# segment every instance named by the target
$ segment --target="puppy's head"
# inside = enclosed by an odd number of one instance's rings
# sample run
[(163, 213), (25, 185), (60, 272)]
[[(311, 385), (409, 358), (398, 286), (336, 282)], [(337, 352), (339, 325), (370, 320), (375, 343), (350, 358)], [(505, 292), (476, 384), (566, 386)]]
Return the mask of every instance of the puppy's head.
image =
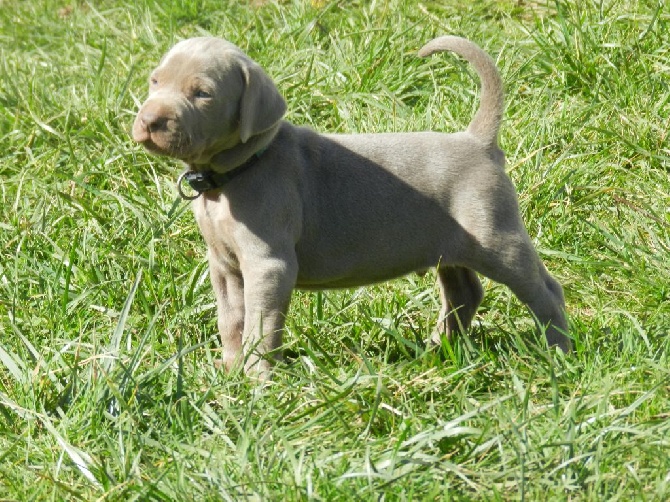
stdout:
[(180, 159), (188, 163), (205, 164), (217, 153), (231, 148), (273, 127), (285, 113), (286, 103), (271, 80), (260, 67), (233, 44), (218, 38), (203, 37), (184, 40), (170, 50), (150, 76), (148, 98), (140, 108), (132, 129), (133, 139), (151, 152)]

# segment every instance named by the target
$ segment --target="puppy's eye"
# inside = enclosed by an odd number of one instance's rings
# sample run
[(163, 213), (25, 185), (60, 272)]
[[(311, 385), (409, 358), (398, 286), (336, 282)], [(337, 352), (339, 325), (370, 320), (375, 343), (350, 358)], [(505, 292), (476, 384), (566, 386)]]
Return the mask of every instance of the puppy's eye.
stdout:
[(150, 84), (153, 86), (156, 86), (158, 84), (158, 80), (156, 78), (152, 77), (150, 80)]
[(195, 98), (206, 99), (208, 99), (212, 97), (212, 95), (206, 91), (202, 90), (196, 90), (193, 95), (194, 95)]

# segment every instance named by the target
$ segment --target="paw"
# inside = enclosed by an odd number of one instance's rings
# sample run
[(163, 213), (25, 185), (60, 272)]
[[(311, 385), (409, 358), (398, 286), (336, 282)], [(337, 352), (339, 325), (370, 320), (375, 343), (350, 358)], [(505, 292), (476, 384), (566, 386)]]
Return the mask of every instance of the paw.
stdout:
[(573, 348), (572, 340), (562, 332), (552, 326), (546, 331), (545, 336), (546, 334), (547, 343), (550, 348), (557, 347), (564, 353), (570, 353)]
[(222, 369), (228, 373), (232, 373), (242, 369), (242, 356), (240, 352), (234, 351), (228, 351), (224, 350), (221, 358), (214, 361), (214, 363), (217, 369)]
[(264, 382), (269, 381), (272, 376), (272, 364), (268, 360), (252, 355), (247, 361), (244, 368), (245, 373), (248, 377)]
[(429, 337), (425, 342), (427, 348), (436, 347), (440, 347), (445, 339), (452, 343), (453, 339), (453, 332), (446, 327), (444, 322), (438, 323), (431, 333)]

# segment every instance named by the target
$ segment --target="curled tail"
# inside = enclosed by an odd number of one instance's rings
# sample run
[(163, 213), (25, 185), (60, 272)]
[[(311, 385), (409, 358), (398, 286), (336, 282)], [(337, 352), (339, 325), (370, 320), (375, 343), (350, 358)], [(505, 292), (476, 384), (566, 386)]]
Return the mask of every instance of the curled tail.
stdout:
[(468, 132), (479, 138), (487, 145), (497, 147), (497, 139), (504, 108), (503, 89), (502, 81), (496, 66), (491, 57), (474, 43), (464, 38), (453, 36), (443, 36), (434, 39), (422, 47), (418, 53), (419, 57), (425, 57), (437, 52), (449, 50), (466, 59), (475, 69), (481, 81), (481, 91), (480, 106), (468, 127)]

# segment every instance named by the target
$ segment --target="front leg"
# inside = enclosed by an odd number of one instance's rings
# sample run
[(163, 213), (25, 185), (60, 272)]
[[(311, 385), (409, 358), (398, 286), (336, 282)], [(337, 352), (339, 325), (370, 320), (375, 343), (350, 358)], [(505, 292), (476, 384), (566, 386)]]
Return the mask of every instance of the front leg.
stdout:
[(217, 303), (217, 324), (221, 339), (222, 351), (222, 363), (227, 370), (231, 371), (242, 363), (242, 337), (244, 326), (245, 307), (244, 302), (244, 285), (241, 273), (218, 261), (210, 251), (209, 262), (210, 276)]
[(249, 258), (242, 263), (242, 272), (244, 280), (244, 299), (245, 303), (244, 328), (242, 338), (243, 350), (246, 358), (245, 369), (246, 374), (256, 375), (263, 380), (269, 378), (272, 365), (275, 360), (281, 360), (282, 332), (292, 292), (296, 284), (298, 268), (296, 254), (292, 252), (279, 256)]

